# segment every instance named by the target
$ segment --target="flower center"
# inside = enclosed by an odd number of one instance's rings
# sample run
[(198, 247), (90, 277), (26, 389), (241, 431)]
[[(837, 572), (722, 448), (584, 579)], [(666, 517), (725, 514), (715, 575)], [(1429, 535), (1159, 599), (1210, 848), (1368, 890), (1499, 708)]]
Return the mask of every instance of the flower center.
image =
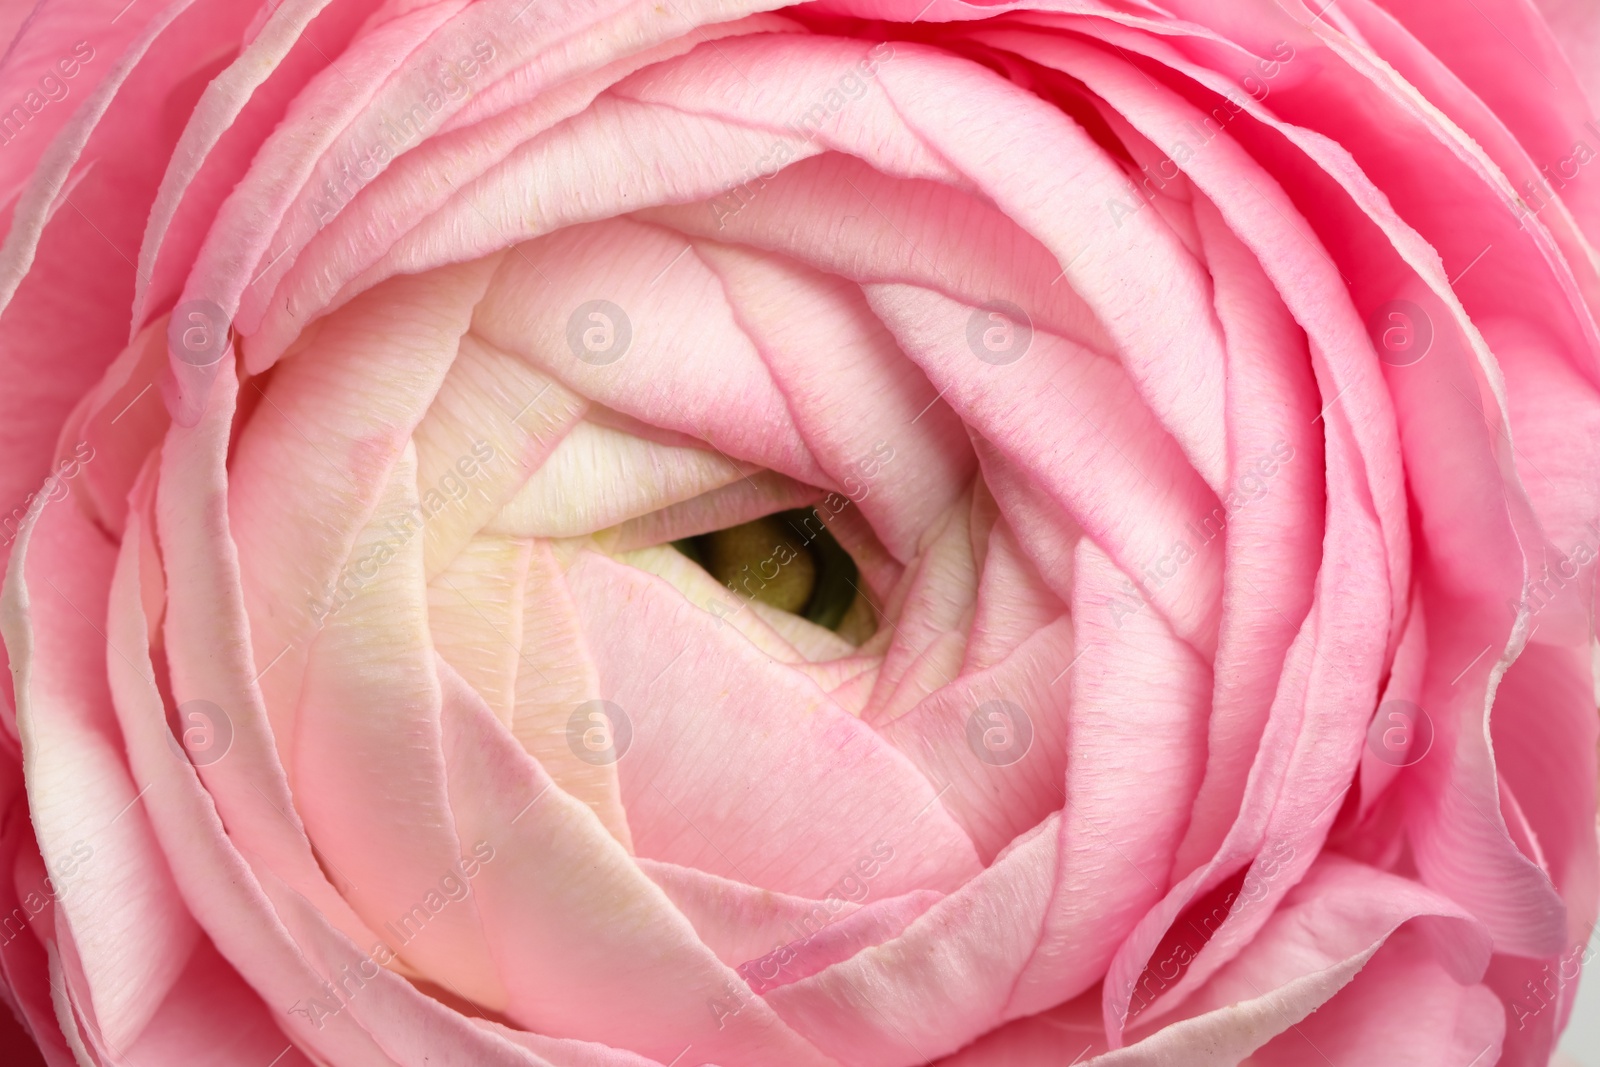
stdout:
[(802, 508), (776, 513), (734, 526), (673, 542), (673, 546), (729, 589), (759, 603), (800, 616), (859, 645), (877, 629), (873, 611), (859, 590), (859, 568), (829, 532), (813, 508)]

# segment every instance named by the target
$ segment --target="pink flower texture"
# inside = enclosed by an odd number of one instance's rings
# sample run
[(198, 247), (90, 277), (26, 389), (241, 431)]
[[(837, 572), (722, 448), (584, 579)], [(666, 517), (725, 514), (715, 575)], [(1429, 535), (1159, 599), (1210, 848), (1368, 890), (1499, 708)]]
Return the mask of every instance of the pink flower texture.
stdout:
[(1544, 1066), (1557, 1054), (1600, 907), (1594, 591), (1600, 532), (1600, 16), (1588, 3), (1470, 0), (524, 0), (11, 0), (0, 5), (0, 555), (0, 633), (12, 683), (0, 704), (0, 981), (12, 1063), (73, 1067), (913, 1067)]

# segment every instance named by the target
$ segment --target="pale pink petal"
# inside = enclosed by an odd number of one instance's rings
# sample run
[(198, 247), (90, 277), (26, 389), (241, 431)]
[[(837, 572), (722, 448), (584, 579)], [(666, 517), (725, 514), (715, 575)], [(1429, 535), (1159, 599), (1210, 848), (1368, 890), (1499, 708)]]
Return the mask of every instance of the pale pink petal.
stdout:
[(980, 858), (988, 862), (1019, 835), (1062, 807), (1063, 777), (1069, 760), (1070, 674), (1076, 658), (1073, 620), (1061, 618), (1034, 633), (1008, 657), (986, 670), (966, 672), (900, 717), (880, 727), (883, 736), (903, 752), (940, 791), (940, 802), (971, 838)]
[(293, 744), (296, 806), (320, 855), (325, 856), (343, 895), (374, 931), (404, 930), (410, 937), (396, 952), (409, 964), (497, 1011), (505, 1007), (508, 995), (489, 933), (474, 901), (457, 902), (420, 930), (411, 930), (416, 903), (437, 892), (437, 880), (467, 854), (467, 844), (457, 839), (450, 809), (446, 765), (440, 753), (442, 696), (428, 626), (428, 596), (422, 580), (422, 544), (399, 535), (417, 507), (415, 451), (409, 444), (390, 471), (383, 497), (354, 544), (353, 555), (376, 562), (375, 574), (321, 629), (307, 659)]
[[(1455, 987), (1470, 986), (1482, 976), (1491, 946), (1483, 928), (1450, 901), (1405, 879), (1331, 856), (1321, 859), (1245, 949), (1183, 1005), (1184, 1018), (1165, 1023), (1138, 1041), (1089, 1061), (1099, 1067), (1234, 1064), (1310, 1015), (1353, 980), (1401, 927), (1430, 971)], [(1182, 972), (1193, 952), (1180, 949), (1181, 941), (1140, 982), (1139, 1000), (1146, 1003), (1168, 983), (1166, 967)], [(1465, 1028), (1465, 1038), (1496, 1032), (1492, 1016), (1487, 1025)], [(1241, 899), (1256, 898), (1259, 881), (1241, 886)], [(1456, 1004), (1446, 1002), (1447, 1022), (1453, 1023)], [(1428, 1040), (1419, 1046), (1434, 1051), (1439, 1044)]]
[(522, 633), (516, 672), (512, 734), (557, 786), (589, 807), (626, 850), (634, 851), (614, 762), (584, 758), (587, 753), (573, 747), (572, 714), (582, 705), (601, 698), (600, 681), (561, 565), (549, 542), (535, 541), (531, 544), (522, 608)]
[(1051, 894), (1059, 840), (1060, 817), (1052, 816), (1018, 840), (979, 875), (931, 907), (894, 940), (862, 952), (811, 977), (773, 990), (765, 997), (779, 1015), (845, 1067), (911, 1067), (957, 1049), (1001, 1021), (1008, 993), (1034, 948)]
[(1014, 651), (1034, 633), (1044, 628), (1065, 613), (1065, 605), (1053, 592), (1023, 551), (1009, 523), (1003, 520), (995, 524), (988, 538), (966, 660), (962, 667), (962, 673), (980, 670), (994, 665)]
[(823, 495), (820, 490), (771, 471), (756, 471), (718, 488), (623, 522), (615, 531), (602, 531), (597, 538), (610, 551), (625, 552), (735, 526), (771, 514), (816, 503)]
[[(357, 536), (375, 508), (385, 480), (445, 380), (475, 303), (494, 266), (475, 264), (426, 279), (407, 278), (367, 295), (340, 318), (327, 322), (297, 359), (292, 359), (264, 386), (253, 379), (241, 387), (257, 404), (227, 470), (227, 518), (236, 552), (257, 677), (270, 715), (274, 739), (286, 765), (292, 766), (297, 705), (310, 646), (319, 629), (361, 590), (372, 561), (353, 552)], [(437, 479), (461, 457), (490, 470), (516, 466), (497, 450), (486, 460), (468, 450), (435, 463), (427, 473)], [(426, 517), (456, 510), (443, 496)], [(416, 491), (440, 493), (439, 480), (419, 484)], [(475, 495), (460, 493), (472, 507)]]
[[(926, 529), (924, 542), (884, 609), (896, 620), (866, 717), (875, 724), (892, 721), (935, 689), (952, 683), (964, 657), (966, 628), (970, 627), (977, 589), (978, 574), (970, 525), (971, 497), (967, 494), (953, 502), (935, 524)], [(925, 677), (907, 679), (921, 665)], [(903, 686), (905, 680), (921, 684)]]
[(557, 538), (578, 537), (632, 520), (727, 486), (757, 472), (754, 467), (736, 463), (711, 450), (663, 445), (581, 419), (567, 432), (545, 460), (486, 526), (487, 531), (513, 537)]
[[(510, 1015), (524, 1026), (552, 1036), (598, 1041), (635, 1051), (666, 1063), (690, 1046), (705, 1060), (745, 1061), (760, 1052), (800, 1066), (827, 1062), (784, 1024), (703, 946), (689, 925), (608, 834), (588, 808), (559, 790), (501, 728), (486, 707), (446, 666), (440, 666), (445, 688), (443, 757), (450, 770), (450, 798), (457, 831), (481, 863), (471, 878), (471, 898), (495, 931), (498, 950), (518, 965), (507, 970)], [(713, 1005), (742, 992), (734, 1007), (719, 1014)]]
[(691, 606), (663, 581), (587, 552), (567, 572), (605, 696), (632, 720), (632, 745), (617, 763), (633, 837), (639, 853), (794, 895), (818, 897), (877, 840), (887, 840), (904, 861), (890, 864), (874, 885), (874, 895), (895, 895), (919, 888), (949, 890), (977, 872), (977, 859), (966, 836), (936, 804), (934, 789), (904, 758), (805, 679), (762, 655), (710, 613)]
[(313, 1061), (285, 1037), (272, 1010), (207, 940), (196, 944), (175, 984), (148, 1025), (133, 1045), (108, 1049), (111, 1063), (119, 1057), (133, 1063), (179, 1063), (201, 1067), (225, 1067), (244, 1062), (272, 1063), (274, 1067), (312, 1067)]
[(924, 288), (870, 285), (869, 298), (904, 347), (944, 392), (945, 402), (1098, 541), (1138, 583), (1132, 597), (1150, 600), (1181, 636), (1205, 655), (1215, 646), (1223, 555), (1215, 546), (1203, 547), (1179, 567), (1175, 545), (1187, 522), (1214, 511), (1217, 500), (1139, 399), (1121, 366), (1035, 326), (1029, 350), (1020, 361), (1005, 366), (982, 363), (967, 346), (967, 329), (976, 309)]
[(718, 273), (745, 329), (751, 335), (784, 394), (811, 451), (842, 492), (854, 502), (898, 559), (906, 562), (919, 549), (918, 539), (959, 497), (974, 470), (973, 456), (958, 422), (917, 367), (903, 357), (890, 334), (873, 315), (859, 289), (844, 279), (825, 276), (785, 259), (709, 242), (696, 242), (697, 253)]
[(132, 811), (140, 792), (121, 757), (121, 742), (104, 673), (105, 657), (119, 655), (99, 638), (116, 550), (83, 516), (72, 494), (64, 499), (36, 504), (12, 554), (0, 615), (16, 681), (18, 725), (29, 792), (29, 811), (52, 883), (71, 892), (56, 892), (56, 929), (74, 942), (73, 984), (108, 1041), (118, 1047), (131, 1044), (150, 1021), (181, 970), (198, 934), (194, 922), (182, 907), (144, 810)]
[(1206, 664), (1153, 612), (1128, 612), (1121, 587), (1127, 577), (1087, 538), (1078, 545), (1073, 610), (1079, 661), (1072, 671), (1065, 796), (1056, 884), (1036, 951), (1013, 990), (1007, 1016), (1043, 1009), (1086, 990), (1104, 969), (1125, 938), (1171, 883), (1174, 855), (1201, 777), (1206, 701), (1213, 680)]
[(1250, 1061), (1266, 1067), (1287, 1067), (1326, 1059), (1335, 1063), (1401, 1062), (1430, 1067), (1454, 1067), (1464, 1064), (1504, 1063), (1500, 1051), (1507, 1024), (1503, 1004), (1484, 985), (1463, 983), (1441, 964), (1424, 938), (1405, 927), (1395, 933), (1352, 981), (1306, 1019), (1258, 1049)]
[[(184, 760), (175, 760), (159, 691), (151, 678), (149, 602), (159, 611), (163, 595), (162, 563), (152, 540), (154, 525), (147, 473), (141, 503), (131, 509), (112, 585), (107, 641), (131, 658), (109, 657), (108, 675), (135, 782), (145, 782), (143, 800), (186, 906), (218, 948), (267, 1003), (285, 1006), (277, 1022), (298, 1045), (325, 1059), (354, 1065), (402, 1063), (415, 1067), (452, 1046), (466, 1049), (479, 1062), (533, 1067), (530, 1058), (484, 1035), (397, 975), (381, 968), (358, 997), (339, 1000), (314, 1024), (310, 1000), (329, 997), (328, 986), (341, 976), (338, 964), (361, 966), (361, 949), (334, 925), (338, 921), (354, 931), (359, 925), (326, 884), (313, 905), (263, 868), (259, 874), (222, 826), (213, 794)], [(376, 952), (377, 938), (363, 930), (360, 941)]]
[(511, 727), (516, 700), (515, 681), (524, 638), (522, 625), (526, 583), (529, 572), (530, 542), (485, 535), (472, 540), (445, 571), (427, 583), (428, 631), (434, 649), (480, 694), (502, 724)]
[(153, 201), (139, 250), (132, 323), (139, 327), (149, 309), (175, 297), (224, 198), (244, 174), (256, 149), (309, 78), (330, 64), (329, 55), (347, 45), (372, 4), (326, 0), (284, 0), (258, 21), (239, 56), (205, 86), (174, 149)]
[(412, 436), (418, 448), (418, 478), (431, 513), (423, 532), (426, 572), (432, 581), (479, 531), (490, 525), (534, 473), (550, 460), (551, 453), (591, 408), (586, 400), (516, 357), (488, 346), (470, 331), (461, 336), (455, 358)]
[(1322, 404), (1309, 368), (1304, 338), (1254, 257), (1228, 229), (1209, 200), (1196, 193), (1195, 214), (1215, 286), (1218, 315), (1223, 324), (1228, 351), (1229, 486), (1221, 501), (1222, 514), (1213, 513), (1188, 530), (1198, 540), (1226, 533), (1225, 593), (1207, 750), (1206, 775), (1178, 862), (1180, 876), (1209, 857), (1236, 813), (1251, 759), (1262, 733), (1288, 645), (1309, 608), (1322, 528), (1322, 446), (1317, 419)]
[(759, 993), (811, 975), (859, 951), (893, 938), (941, 896), (927, 889), (861, 903), (870, 892), (873, 877), (894, 859), (894, 847), (883, 841), (844, 872), (821, 900), (776, 894), (692, 869), (650, 860), (640, 861), (641, 869), (669, 895), (674, 905), (693, 924), (702, 941)]
[[(701, 439), (729, 460), (755, 463), (819, 487), (836, 488), (818, 467), (794, 424), (791, 412), (754, 345), (740, 329), (719, 281), (681, 237), (660, 228), (620, 219), (591, 226), (576, 226), (519, 247), (505, 260), (474, 319), (474, 330), (491, 344), (526, 358), (530, 363), (592, 399), (648, 423)], [(586, 358), (584, 329), (605, 329), (605, 350), (596, 359)], [(602, 311), (584, 309), (594, 301), (609, 302), (602, 321), (589, 318)]]
[[(161, 568), (165, 598), (151, 585), (143, 621), (142, 642), (155, 641), (164, 651), (169, 700), (179, 707), (192, 700), (206, 700), (205, 715), (218, 717), (232, 735), (223, 758), (200, 762), (196, 769), (211, 803), (228, 822), (231, 831), (249, 843), (249, 856), (317, 905), (339, 931), (364, 940), (368, 929), (334, 888), (315, 861), (310, 842), (294, 810), (292, 796), (257, 681), (259, 670), (249, 655), (250, 626), (241, 589), (239, 560), (228, 532), (227, 482), (223, 464), (237, 388), (233, 373), (220, 375), (216, 400), (196, 427), (171, 427), (159, 455), (153, 455), (133, 494), (150, 513), (144, 518), (146, 533), (137, 551), (148, 554), (142, 565)], [(120, 657), (106, 657), (114, 671)], [(137, 670), (133, 677), (150, 678), (149, 672)], [(108, 644), (122, 646), (108, 631)]]
[[(249, 11), (241, 4), (220, 11), (183, 1), (161, 5), (144, 17), (112, 21), (120, 8), (111, 0), (42, 3), (0, 68), (10, 126), (0, 168), (0, 217), (7, 227), (0, 260), (0, 367), (8, 386), (0, 395), (0, 507), (9, 513), (45, 478), (62, 422), (130, 339), (128, 308), (135, 286), (134, 256), (143, 222), (179, 128), (167, 125), (162, 101), (189, 95), (189, 79), (205, 75), (214, 56), (236, 38)], [(54, 79), (66, 94), (53, 102), (41, 94), (40, 79)]]

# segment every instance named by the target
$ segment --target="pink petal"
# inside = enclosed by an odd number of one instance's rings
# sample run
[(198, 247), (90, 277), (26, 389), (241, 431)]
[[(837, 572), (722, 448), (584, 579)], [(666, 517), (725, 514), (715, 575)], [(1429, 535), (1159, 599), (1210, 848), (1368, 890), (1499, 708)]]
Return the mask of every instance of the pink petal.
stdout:
[[(444, 684), (444, 758), (449, 768), (454, 828), (482, 862), (471, 878), (471, 896), (507, 961), (508, 1013), (522, 1025), (552, 1036), (604, 1042), (668, 1062), (688, 1045), (704, 1058), (740, 1062), (760, 1053), (800, 1065), (823, 1064), (822, 1058), (741, 987), (734, 973), (718, 961), (585, 806), (558, 789), (500, 727), (486, 707), (447, 667), (441, 667)], [(713, 1006), (734, 995), (738, 998), (720, 1014)]]
[(146, 1027), (179, 974), (198, 934), (193, 921), (182, 906), (143, 809), (133, 811), (141, 793), (125, 766), (104, 671), (105, 656), (118, 655), (100, 637), (115, 550), (84, 518), (71, 494), (65, 499), (36, 505), (16, 545), (7, 574), (1, 619), (16, 681), (18, 722), (29, 794), (29, 810), (53, 885), (58, 934), (73, 943), (72, 985), (105, 1039), (118, 1048), (131, 1044)]
[(378, 561), (375, 575), (321, 630), (307, 660), (293, 749), (297, 807), (318, 850), (341, 883), (340, 890), (371, 928), (392, 937), (396, 928), (408, 938), (397, 951), (407, 963), (495, 1011), (504, 1008), (508, 996), (487, 930), (474, 900), (462, 901), (442, 910), (428, 902), (439, 917), (412, 932), (416, 902), (438, 896), (439, 878), (455, 869), (470, 843), (457, 839), (451, 813), (445, 760), (441, 755), (441, 693), (429, 631), (420, 539), (398, 535), (417, 507), (415, 449), (409, 445), (391, 471), (383, 498), (355, 542), (354, 556)]
[(896, 895), (918, 888), (951, 889), (978, 871), (969, 839), (935, 803), (935, 790), (898, 753), (804, 679), (768, 659), (659, 580), (587, 552), (567, 572), (605, 696), (632, 719), (632, 746), (617, 764), (633, 837), (640, 854), (795, 895), (818, 897), (881, 838), (904, 860), (888, 866), (874, 885), (874, 895)]
[(1073, 609), (1080, 660), (1073, 672), (1065, 805), (1055, 889), (1034, 955), (1013, 990), (1008, 1016), (1043, 1009), (1086, 990), (1103, 971), (1128, 935), (1171, 883), (1173, 859), (1201, 776), (1204, 727), (1212, 678), (1206, 664), (1154, 613), (1127, 613), (1120, 586), (1127, 579), (1092, 542), (1078, 544)]

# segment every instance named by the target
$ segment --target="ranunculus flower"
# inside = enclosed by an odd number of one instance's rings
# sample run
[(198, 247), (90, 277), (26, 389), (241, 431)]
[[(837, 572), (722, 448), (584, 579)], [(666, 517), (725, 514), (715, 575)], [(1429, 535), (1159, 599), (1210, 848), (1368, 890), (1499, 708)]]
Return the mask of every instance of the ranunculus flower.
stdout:
[[(7, 6), (1, 80), (0, 473), (6, 564), (0, 619), (14, 690), (4, 705), (0, 990), (48, 1064), (798, 1066), (1546, 1064), (1567, 1018), (1598, 900), (1593, 589), (1600, 541), (1600, 126), (1553, 29), (1517, 0), (1014, 2), (823, 0), (778, 11), (734, 0), (48, 0)], [(1581, 57), (1597, 37), (1580, 15), (1563, 34)]]

